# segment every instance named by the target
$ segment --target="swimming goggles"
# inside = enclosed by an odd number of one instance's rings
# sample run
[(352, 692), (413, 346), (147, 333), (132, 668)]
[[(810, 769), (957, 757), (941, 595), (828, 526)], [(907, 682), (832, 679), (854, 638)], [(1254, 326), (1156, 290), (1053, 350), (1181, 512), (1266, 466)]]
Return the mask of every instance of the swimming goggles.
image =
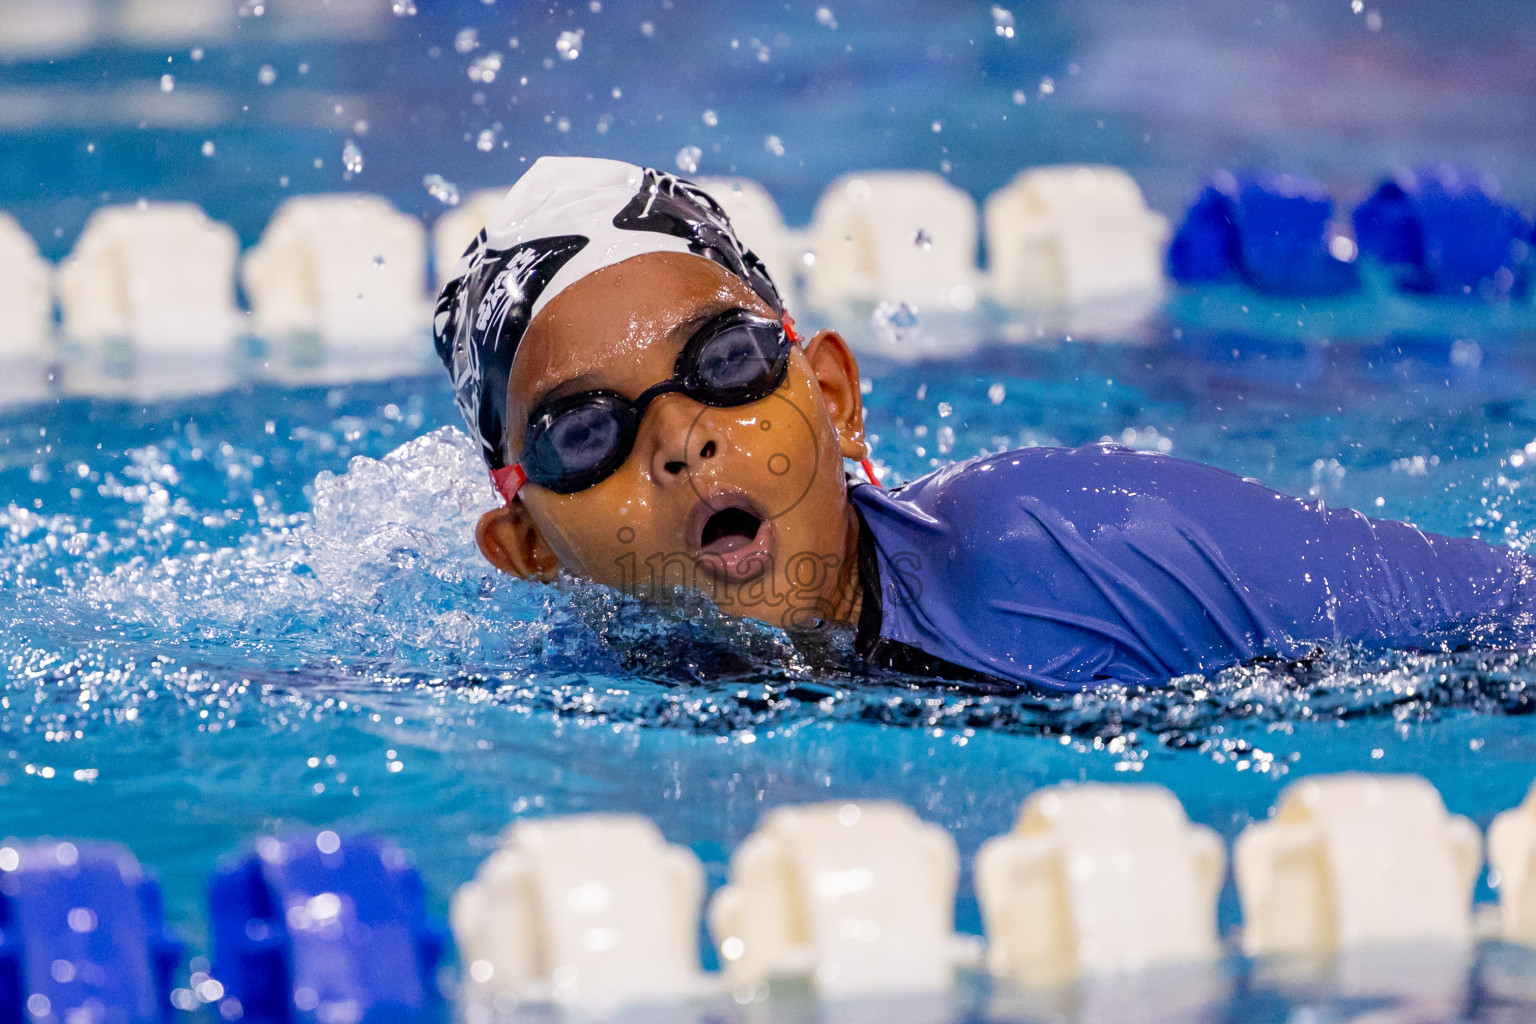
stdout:
[(491, 472), (493, 482), (509, 502), (527, 481), (563, 495), (589, 488), (611, 475), (625, 462), (633, 448), (645, 410), (657, 397), (678, 392), (707, 406), (732, 408), (765, 398), (785, 381), (791, 344), (800, 341), (791, 318), (769, 319), (735, 308), (710, 318), (690, 337), (676, 361), (673, 378), (654, 385), (632, 400), (608, 389), (589, 390), (543, 402), (530, 413), (522, 453), (516, 463)]

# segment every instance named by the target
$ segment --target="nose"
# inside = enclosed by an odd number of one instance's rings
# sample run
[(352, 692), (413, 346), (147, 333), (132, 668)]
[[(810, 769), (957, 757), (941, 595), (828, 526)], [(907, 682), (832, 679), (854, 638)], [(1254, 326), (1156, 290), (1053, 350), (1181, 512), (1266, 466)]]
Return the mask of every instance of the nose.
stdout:
[(664, 484), (687, 477), (721, 452), (723, 445), (706, 407), (682, 395), (667, 395), (657, 400), (648, 412), (646, 426), (651, 444), (650, 459), (652, 477), (657, 483)]

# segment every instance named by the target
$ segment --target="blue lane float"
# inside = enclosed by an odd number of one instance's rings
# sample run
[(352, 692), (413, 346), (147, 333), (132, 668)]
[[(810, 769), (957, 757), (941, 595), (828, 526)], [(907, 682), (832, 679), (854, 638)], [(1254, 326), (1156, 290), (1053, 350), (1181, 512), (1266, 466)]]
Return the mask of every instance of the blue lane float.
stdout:
[(105, 1024), (160, 1024), (174, 1019), (169, 997), (182, 946), (165, 926), (159, 886), (145, 875), (130, 851), (112, 843), (35, 842), (0, 846), (0, 1024)]
[(1328, 295), (1347, 291), (1359, 286), (1354, 263), (1341, 258), (1332, 251), (1329, 224), (1333, 215), (1333, 202), (1319, 182), (1293, 175), (1262, 171), (1238, 173), (1219, 171), (1212, 174), (1185, 217), (1170, 246), (1168, 260), (1170, 274), (1181, 283), (1211, 283), (1241, 280), (1261, 291), (1283, 295)]
[(1411, 292), (1450, 296), (1477, 295), (1486, 298), (1506, 298), (1526, 292), (1531, 270), (1532, 223), (1500, 198), (1497, 181), (1487, 175), (1445, 164), (1396, 171), (1354, 212), (1354, 226), (1360, 251), (1394, 268), (1399, 286)]
[(422, 881), (406, 854), (392, 844), (367, 836), (342, 838), (333, 831), (283, 840), (267, 837), (257, 841), (255, 854), (223, 863), (210, 883), (209, 907), (215, 954), (214, 974), (223, 986), (222, 1016), (246, 1021), (348, 1024), (417, 1020), (443, 1006), (435, 974), (447, 939), (444, 927), (427, 915)]

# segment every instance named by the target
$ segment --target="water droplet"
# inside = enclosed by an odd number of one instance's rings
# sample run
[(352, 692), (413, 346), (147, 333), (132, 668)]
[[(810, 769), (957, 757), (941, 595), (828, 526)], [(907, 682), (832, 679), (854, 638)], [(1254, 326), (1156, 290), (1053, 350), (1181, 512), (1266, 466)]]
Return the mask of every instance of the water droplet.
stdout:
[(342, 161), (344, 169), (344, 179), (349, 180), (355, 175), (360, 174), (364, 167), (364, 160), (362, 152), (353, 141), (348, 140), (342, 149)]
[(160, 79), (160, 90), (165, 93), (169, 93), (173, 91), (175, 87), (175, 77), (168, 73), (162, 75)]
[(991, 9), (992, 18), (996, 35), (1003, 38), (1014, 38), (1016, 29), (1015, 19), (1012, 12), (1000, 6), (994, 5)]
[(923, 228), (918, 228), (913, 237), (913, 245), (925, 251), (932, 249), (932, 239), (930, 234)]
[(654, 37), (655, 27), (650, 21), (641, 22), (640, 29), (641, 33), (644, 37), (649, 38)]
[(456, 33), (454, 43), (455, 51), (460, 54), (468, 54), (479, 47), (478, 32), (474, 27), (467, 27), (460, 30)]
[(610, 94), (613, 99), (617, 100), (622, 98), (622, 89), (618, 87), (613, 87)]
[(994, 405), (1000, 405), (1006, 400), (1006, 386), (1001, 383), (994, 383), (989, 388), (987, 393), (989, 401)]
[(386, 259), (382, 254), (374, 256), (372, 261), (374, 266), (381, 269), (387, 265)]
[(921, 324), (917, 307), (911, 303), (886, 301), (878, 304), (870, 320), (877, 339), (888, 346), (902, 346), (917, 339), (921, 333)]
[(195, 62), (201, 61), (204, 56), (204, 50), (200, 47), (195, 47), (190, 52), (190, 59)]
[(765, 139), (764, 146), (767, 151), (776, 156), (783, 156), (785, 151), (784, 145), (779, 137), (775, 135), (768, 135)]
[(430, 195), (444, 205), (451, 206), (457, 205), (460, 200), (460, 192), (456, 185), (446, 180), (441, 174), (427, 174), (423, 179), (423, 183)]
[(493, 83), (502, 66), (503, 60), (502, 54), (496, 51), (491, 51), (474, 60), (468, 68), (468, 77), (473, 81), (481, 83)]
[(711, 109), (706, 109), (702, 115), (702, 120), (705, 125), (711, 127), (716, 127), (718, 124), (718, 116), (715, 111)]
[(477, 149), (482, 152), (489, 152), (494, 149), (496, 142), (496, 132), (492, 129), (483, 129), (478, 133), (476, 144)]
[(1053, 95), (1055, 89), (1054, 81), (1051, 77), (1047, 76), (1042, 78), (1039, 84), (1039, 94), (1043, 96)]
[(407, 17), (416, 15), (418, 10), (414, 0), (393, 0), (391, 7), (395, 16), (400, 17)]
[(583, 44), (584, 29), (562, 31), (556, 41), (556, 49), (561, 59), (569, 61), (575, 60), (579, 57), (581, 48)]
[(260, 66), (257, 76), (258, 82), (263, 86), (271, 86), (276, 80), (277, 75), (275, 69), (272, 65), (268, 64)]
[(265, 0), (243, 0), (238, 10), (239, 16), (243, 18), (248, 17), (262, 17), (265, 13)]
[(830, 29), (836, 29), (838, 25), (834, 14), (829, 7), (819, 7), (816, 12), (816, 19), (818, 23)]
[(676, 163), (679, 169), (686, 174), (697, 173), (699, 160), (702, 154), (701, 148), (694, 146), (685, 146), (676, 153)]
[(938, 133), (942, 132), (943, 128), (942, 122), (938, 120), (934, 120), (931, 124), (931, 131), (934, 133)]
[(215, 143), (211, 140), (206, 140), (202, 143), (201, 150), (202, 155), (206, 157), (214, 157), (216, 150)]
[(1016, 105), (1024, 105), (1027, 98), (1026, 94), (1022, 88), (1014, 91), (1012, 95), (1013, 103)]
[(1363, 0), (1351, 0), (1351, 9), (1354, 14), (1358, 15), (1362, 13), (1364, 9), (1364, 5)]
[(1365, 14), (1365, 24), (1368, 31), (1375, 32), (1379, 32), (1383, 25), (1383, 18), (1380, 12), (1376, 10), (1371, 10)]

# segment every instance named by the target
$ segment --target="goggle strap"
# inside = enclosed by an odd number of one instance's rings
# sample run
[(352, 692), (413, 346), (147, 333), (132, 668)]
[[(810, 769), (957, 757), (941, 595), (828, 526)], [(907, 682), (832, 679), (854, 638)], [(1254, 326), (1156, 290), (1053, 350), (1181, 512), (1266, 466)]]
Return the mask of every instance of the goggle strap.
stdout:
[(490, 477), (494, 487), (501, 493), (508, 504), (513, 500), (527, 480), (526, 474), (520, 464), (515, 463), (490, 471)]

